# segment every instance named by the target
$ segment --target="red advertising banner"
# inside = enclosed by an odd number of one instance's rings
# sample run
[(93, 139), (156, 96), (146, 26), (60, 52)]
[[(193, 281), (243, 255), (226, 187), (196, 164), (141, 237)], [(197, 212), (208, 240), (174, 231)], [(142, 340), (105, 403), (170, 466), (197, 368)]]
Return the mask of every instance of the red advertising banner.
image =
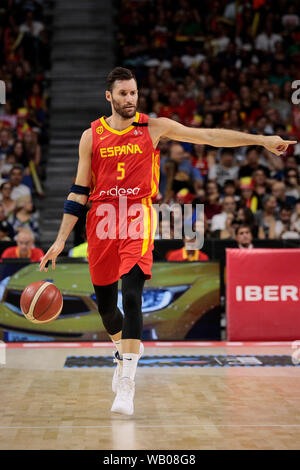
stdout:
[(226, 302), (227, 324), (227, 340), (232, 341), (280, 341), (300, 339), (300, 249), (226, 249)]

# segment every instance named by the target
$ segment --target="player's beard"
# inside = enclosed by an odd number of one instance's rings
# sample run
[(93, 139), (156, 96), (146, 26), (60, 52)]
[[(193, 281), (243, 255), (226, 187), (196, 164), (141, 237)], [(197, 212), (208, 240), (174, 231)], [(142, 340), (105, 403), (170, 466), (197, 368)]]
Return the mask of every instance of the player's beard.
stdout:
[(135, 104), (134, 108), (126, 109), (126, 107), (123, 107), (119, 105), (119, 103), (112, 98), (112, 101), (113, 107), (116, 113), (120, 115), (123, 119), (129, 119), (135, 116), (136, 115), (136, 111), (137, 107)]

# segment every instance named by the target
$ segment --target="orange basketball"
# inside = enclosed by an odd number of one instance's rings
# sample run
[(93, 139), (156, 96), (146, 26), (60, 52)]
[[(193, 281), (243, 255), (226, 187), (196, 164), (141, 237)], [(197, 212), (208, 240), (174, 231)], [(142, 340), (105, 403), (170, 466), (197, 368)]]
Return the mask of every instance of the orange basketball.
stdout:
[(28, 320), (34, 323), (47, 323), (55, 320), (59, 315), (63, 306), (63, 299), (60, 291), (53, 283), (46, 281), (37, 281), (27, 286), (22, 293), (20, 301), (20, 306), (23, 313)]

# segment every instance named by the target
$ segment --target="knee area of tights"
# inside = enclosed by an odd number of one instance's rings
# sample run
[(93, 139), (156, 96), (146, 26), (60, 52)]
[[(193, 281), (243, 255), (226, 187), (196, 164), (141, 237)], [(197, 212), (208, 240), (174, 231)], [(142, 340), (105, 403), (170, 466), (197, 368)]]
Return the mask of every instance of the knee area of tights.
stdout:
[(124, 307), (133, 308), (139, 308), (141, 304), (141, 300), (137, 294), (134, 290), (131, 290), (124, 293), (123, 294), (123, 305)]
[(101, 309), (97, 309), (99, 310), (99, 314), (100, 314), (102, 318), (113, 318), (116, 314), (116, 312), (112, 310), (112, 311), (103, 310)]

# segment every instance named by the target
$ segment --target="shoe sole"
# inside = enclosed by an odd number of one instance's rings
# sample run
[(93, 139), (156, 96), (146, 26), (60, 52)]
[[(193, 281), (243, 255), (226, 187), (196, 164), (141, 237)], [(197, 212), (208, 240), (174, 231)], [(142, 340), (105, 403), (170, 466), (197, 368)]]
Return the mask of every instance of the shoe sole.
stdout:
[(120, 408), (118, 409), (113, 409), (112, 407), (111, 412), (114, 413), (121, 414), (130, 416), (130, 414), (131, 416), (134, 412), (133, 408), (131, 412), (131, 409), (130, 412), (127, 412)]

